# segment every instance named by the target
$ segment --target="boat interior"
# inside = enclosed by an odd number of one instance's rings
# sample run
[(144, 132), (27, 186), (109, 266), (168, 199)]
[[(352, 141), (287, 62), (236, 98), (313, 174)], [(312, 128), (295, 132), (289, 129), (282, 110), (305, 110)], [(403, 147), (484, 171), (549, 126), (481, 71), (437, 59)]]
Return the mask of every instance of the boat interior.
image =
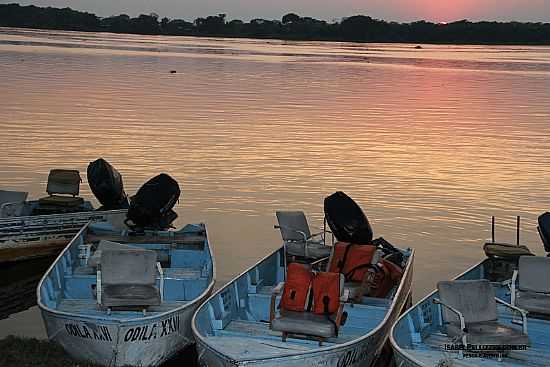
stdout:
[[(461, 357), (459, 351), (445, 346), (455, 346), (461, 344), (461, 340), (449, 337), (445, 332), (441, 305), (433, 303), (433, 299), (441, 297), (437, 290), (422, 301), (397, 322), (393, 330), (394, 341), (404, 354), (417, 361), (420, 365), (429, 366), (500, 366), (504, 367), (529, 366), (538, 367), (547, 366), (550, 359), (550, 338), (548, 338), (548, 328), (550, 328), (550, 319), (532, 314), (527, 315), (527, 332), (529, 340), (529, 347), (525, 350), (519, 350), (509, 351), (505, 357), (497, 353), (487, 352), (482, 359), (480, 354), (467, 354), (466, 350)], [(493, 258), (486, 260), (462, 275), (458, 280), (474, 280), (487, 279), (491, 281), (496, 297), (508, 303), (511, 303), (511, 290), (509, 286), (501, 281), (494, 281), (494, 272), (495, 266)], [(501, 304), (497, 304), (498, 322), (506, 326), (522, 331), (522, 319), (518, 313)], [(502, 264), (501, 268), (508, 264)]]
[[(281, 332), (270, 330), (270, 305), (273, 289), (285, 279), (285, 265), (283, 249), (279, 249), (225, 287), (198, 310), (194, 325), (206, 344), (217, 351), (222, 353), (233, 360), (240, 361), (283, 356), (299, 352), (321, 348), (318, 340), (305, 336), (294, 335), (283, 341)], [(354, 304), (345, 303), (344, 310), (347, 314), (347, 321), (340, 328), (337, 337), (328, 338), (323, 342), (322, 347), (327, 347), (348, 342), (367, 334), (381, 323), (390, 307), (398, 284), (386, 298), (363, 297), (362, 302)], [(278, 295), (276, 305), (281, 301)], [(405, 253), (406, 259), (411, 253)]]
[[(103, 228), (104, 223), (93, 223), (84, 228), (61, 255), (46, 275), (40, 285), (40, 302), (53, 312), (57, 311), (100, 318), (119, 319), (130, 319), (153, 316), (180, 307), (194, 300), (212, 285), (213, 279), (213, 263), (204, 225), (188, 225), (178, 231), (166, 231), (146, 232), (140, 235), (126, 235)], [(105, 245), (111, 246), (153, 251), (160, 266), (156, 275), (155, 287), (160, 290), (161, 303), (144, 308), (120, 307), (107, 308), (99, 306), (97, 298), (98, 279), (106, 279), (105, 274), (98, 276), (98, 269), (101, 271), (102, 251), (106, 252)]]

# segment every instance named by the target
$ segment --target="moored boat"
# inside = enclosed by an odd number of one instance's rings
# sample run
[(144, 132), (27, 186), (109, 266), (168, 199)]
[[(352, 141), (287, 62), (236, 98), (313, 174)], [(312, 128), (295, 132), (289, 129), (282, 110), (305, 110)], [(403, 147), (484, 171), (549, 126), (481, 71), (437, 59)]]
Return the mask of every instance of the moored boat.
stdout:
[(52, 256), (58, 254), (83, 225), (90, 221), (114, 221), (118, 218), (124, 218), (128, 207), (128, 202), (120, 173), (107, 162), (101, 158), (89, 164), (88, 169), (88, 180), (90, 187), (102, 205), (99, 209), (94, 210), (92, 203), (79, 197), (81, 177), (77, 170), (57, 169), (51, 170), (48, 177), (47, 190), (48, 196), (33, 200), (26, 200), (27, 192), (21, 192), (0, 190), (0, 262), (12, 262), (47, 256)]
[(17, 217), (0, 219), (0, 263), (21, 261), (41, 257), (57, 255), (86, 223), (106, 221), (113, 222), (122, 222), (126, 217), (126, 209), (119, 210), (97, 211)]
[(38, 287), (37, 298), (49, 339), (59, 344), (75, 359), (88, 361), (105, 366), (157, 366), (193, 342), (190, 324), (191, 318), (198, 305), (211, 293), (215, 278), (214, 264), (205, 225), (201, 224), (190, 224), (177, 231), (156, 231), (146, 230), (137, 235), (127, 231), (117, 233), (107, 222), (85, 225), (60, 255), (43, 277)]
[[(451, 280), (439, 282), (437, 289), (413, 306), (399, 318), (393, 327), (390, 336), (396, 367), (461, 366), (508, 366), (512, 367), (528, 366), (537, 367), (547, 366), (550, 355), (548, 348), (550, 337), (550, 288), (547, 281), (550, 276), (550, 258), (533, 255), (525, 246), (519, 246), (519, 217), (517, 245), (495, 243), (493, 219), (493, 239), (483, 247), (488, 257)], [(546, 251), (550, 250), (550, 213), (539, 216), (539, 229)]]
[[(330, 259), (319, 260), (315, 255), (310, 262), (301, 250), (299, 256), (287, 252), (287, 243), (257, 263), (213, 294), (197, 311), (193, 318), (192, 326), (197, 345), (199, 363), (203, 366), (215, 367), (244, 366), (371, 366), (379, 356), (386, 341), (392, 324), (402, 312), (410, 296), (413, 269), (414, 251), (410, 249), (393, 249), (393, 254), (400, 258), (399, 265), (403, 267), (401, 276), (383, 296), (374, 297), (362, 290), (357, 292), (358, 285), (350, 282), (344, 274), (332, 271), (331, 267), (336, 261), (338, 248), (358, 248), (362, 250), (374, 248), (376, 254), (382, 249), (382, 240), (368, 240), (366, 245), (354, 245), (342, 242), (335, 243)], [(301, 295), (312, 294), (301, 298), (317, 298), (316, 279), (336, 279), (336, 287), (327, 290), (340, 296), (333, 313), (327, 309), (334, 299), (326, 303), (327, 310), (316, 312), (322, 303), (316, 301), (296, 312), (289, 309), (281, 299), (300, 299)], [(353, 227), (353, 242), (362, 242), (354, 234), (370, 232), (370, 228), (360, 215), (346, 222), (352, 226), (340, 226), (339, 219), (324, 211), (330, 225), (333, 218), (337, 221), (331, 226), (332, 232), (339, 233), (338, 229)], [(295, 279), (293, 274), (295, 269), (313, 279), (310, 287), (306, 284), (306, 293), (294, 292)], [(309, 236), (303, 236), (306, 247)], [(322, 297), (323, 304), (329, 298)], [(315, 254), (319, 248), (314, 246)], [(349, 293), (355, 293), (353, 299)]]

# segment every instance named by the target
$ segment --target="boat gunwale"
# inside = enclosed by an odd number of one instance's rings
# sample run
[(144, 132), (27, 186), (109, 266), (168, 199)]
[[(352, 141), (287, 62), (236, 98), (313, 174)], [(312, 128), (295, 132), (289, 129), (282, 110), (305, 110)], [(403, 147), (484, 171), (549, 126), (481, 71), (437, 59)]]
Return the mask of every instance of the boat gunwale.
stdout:
[[(242, 359), (236, 360), (217, 350), (213, 349), (201, 334), (197, 330), (195, 326), (197, 315), (209, 302), (247, 273), (255, 268), (261, 263), (285, 247), (281, 246), (270, 254), (261, 259), (241, 273), (211, 295), (195, 312), (191, 322), (191, 326), (196, 342), (204, 346), (209, 350), (226, 360), (237, 364), (244, 364), (256, 361), (262, 361), (284, 359), (291, 357), (300, 356), (306, 357), (312, 354), (316, 354), (328, 352), (339, 349), (345, 349), (361, 342), (375, 335), (388, 321), (388, 319), (394, 308), (399, 295), (403, 292), (404, 281), (412, 270), (414, 260), (415, 250), (409, 247), (410, 252), (406, 266), (398, 288), (394, 296), (390, 305), (387, 310), (383, 319), (370, 332), (350, 341), (339, 344), (317, 348), (307, 351), (298, 351), (284, 355), (273, 357), (269, 357), (249, 359)], [(412, 287), (409, 287), (408, 293), (410, 293)], [(405, 249), (398, 248), (401, 251), (405, 251)]]
[(121, 214), (126, 213), (128, 209), (97, 210), (93, 209), (95, 210), (80, 211), (68, 213), (57, 213), (34, 215), (16, 216), (0, 217), (0, 225), (7, 223), (11, 221), (24, 220), (44, 220), (52, 218), (53, 219), (65, 217), (77, 217), (82, 214), (95, 214), (99, 215), (112, 214)]
[(47, 312), (57, 317), (61, 316), (63, 317), (93, 320), (100, 320), (107, 323), (121, 325), (143, 321), (148, 321), (161, 318), (168, 315), (194, 306), (197, 302), (201, 302), (211, 293), (215, 283), (216, 277), (216, 270), (215, 261), (210, 244), (208, 232), (205, 224), (204, 229), (206, 233), (206, 244), (210, 257), (212, 265), (212, 277), (210, 283), (200, 295), (190, 302), (175, 308), (156, 314), (149, 316), (134, 318), (122, 318), (108, 317), (108, 315), (103, 316), (86, 315), (52, 309), (43, 304), (40, 295), (43, 283), (50, 274), (57, 263), (73, 244), (93, 222), (92, 220), (85, 224), (66, 246), (63, 250), (52, 263), (39, 282), (36, 292), (37, 302), (38, 306), (42, 311)]
[[(438, 292), (435, 288), (434, 290), (421, 299), (412, 306), (398, 318), (391, 328), (389, 337), (390, 341), (392, 347), (395, 352), (400, 354), (406, 358), (411, 362), (416, 364), (418, 366), (423, 366), (426, 365), (416, 359), (408, 353), (403, 350), (396, 342), (394, 336), (394, 331), (397, 324), (399, 323), (415, 309), (421, 304)], [(453, 281), (463, 276), (469, 272), (477, 268), (483, 264), (487, 260), (484, 259), (473, 265), (461, 273), (452, 278)]]

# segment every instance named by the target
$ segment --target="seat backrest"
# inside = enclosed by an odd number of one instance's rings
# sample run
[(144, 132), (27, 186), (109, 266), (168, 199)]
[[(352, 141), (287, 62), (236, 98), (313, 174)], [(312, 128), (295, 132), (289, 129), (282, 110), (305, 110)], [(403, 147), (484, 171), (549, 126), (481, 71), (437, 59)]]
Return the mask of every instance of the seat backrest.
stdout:
[(154, 285), (156, 282), (156, 253), (152, 251), (140, 249), (104, 249), (101, 254), (101, 276), (102, 284), (107, 285)]
[(0, 190), (0, 207), (2, 204), (9, 203), (15, 203), (24, 202), (29, 194), (26, 192), (12, 191), (4, 190)]
[(81, 181), (80, 172), (76, 170), (54, 169), (50, 171), (48, 178), (47, 189), (46, 188), (47, 193), (51, 195), (56, 194), (69, 194), (75, 196), (79, 195), (79, 186)]
[[(494, 290), (489, 280), (457, 280), (455, 281), (442, 281), (437, 284), (440, 298), (442, 302), (460, 311), (464, 316), (466, 323), (480, 322), (497, 320), (498, 316)], [(443, 318), (445, 322), (459, 323), (459, 318), (455, 313), (442, 306)]]
[(297, 231), (303, 232), (309, 238), (311, 234), (307, 220), (304, 213), (301, 211), (277, 211), (276, 216), (280, 227), (281, 235), (284, 241), (303, 241), (304, 239), (302, 235)]
[(105, 240), (100, 240), (100, 241), (95, 251), (92, 256), (88, 260), (88, 266), (95, 267), (100, 264), (101, 258), (103, 251), (113, 250), (117, 250), (121, 249), (124, 250), (131, 249), (135, 249), (135, 247), (130, 246), (116, 242)]
[(542, 293), (550, 293), (550, 258), (539, 256), (521, 256), (519, 260), (518, 277), (519, 275), (519, 289), (523, 291), (530, 291)]

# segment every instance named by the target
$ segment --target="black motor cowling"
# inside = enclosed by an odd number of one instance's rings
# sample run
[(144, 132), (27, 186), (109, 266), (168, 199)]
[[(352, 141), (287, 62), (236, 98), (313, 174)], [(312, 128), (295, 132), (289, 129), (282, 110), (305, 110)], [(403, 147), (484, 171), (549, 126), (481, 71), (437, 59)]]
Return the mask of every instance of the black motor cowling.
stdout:
[(546, 212), (544, 213), (538, 217), (538, 230), (546, 252), (550, 252), (550, 212)]
[(124, 190), (122, 177), (118, 171), (105, 160), (102, 157), (88, 164), (87, 173), (87, 177), (90, 188), (95, 196), (102, 205), (101, 210), (124, 209), (129, 207), (127, 195)]
[(348, 196), (344, 193), (339, 191), (325, 198), (324, 203), (324, 207), (325, 217), (330, 228), (333, 234), (338, 241), (346, 242), (363, 245), (367, 245), (372, 244), (373, 236), (373, 231), (367, 218), (359, 206)]
[(172, 223), (178, 216), (172, 209), (178, 200), (180, 195), (180, 189), (178, 184), (173, 178), (166, 174), (162, 173), (146, 182), (130, 200), (130, 205), (127, 215), (126, 224), (131, 228), (137, 230), (149, 229), (162, 230), (170, 228)]

